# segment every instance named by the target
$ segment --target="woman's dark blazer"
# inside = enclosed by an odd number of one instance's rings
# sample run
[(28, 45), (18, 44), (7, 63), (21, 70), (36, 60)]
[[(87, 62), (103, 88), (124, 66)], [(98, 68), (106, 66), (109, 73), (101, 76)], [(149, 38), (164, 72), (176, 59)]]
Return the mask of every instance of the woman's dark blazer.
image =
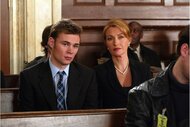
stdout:
[[(26, 69), (20, 73), (20, 91), (19, 95), (20, 101), (20, 110), (25, 111), (42, 111), (57, 110), (57, 104), (55, 91), (55, 87), (51, 72), (51, 70), (49, 65), (49, 61), (47, 60), (46, 62), (42, 62), (30, 68)], [(98, 93), (97, 89), (96, 76), (94, 70), (88, 68), (75, 62), (72, 62), (69, 69), (68, 86), (67, 105), (68, 109), (88, 109), (97, 108), (98, 102)]]
[(99, 106), (102, 108), (125, 108), (127, 104), (128, 91), (132, 88), (151, 78), (151, 76), (150, 67), (147, 65), (134, 60), (130, 60), (129, 62), (130, 70), (131, 68), (132, 79), (132, 83), (131, 87), (121, 87), (121, 86), (117, 78), (116, 73), (113, 62), (111, 59), (106, 62), (106, 63), (99, 65), (95, 67), (97, 81), (98, 85), (99, 97)]

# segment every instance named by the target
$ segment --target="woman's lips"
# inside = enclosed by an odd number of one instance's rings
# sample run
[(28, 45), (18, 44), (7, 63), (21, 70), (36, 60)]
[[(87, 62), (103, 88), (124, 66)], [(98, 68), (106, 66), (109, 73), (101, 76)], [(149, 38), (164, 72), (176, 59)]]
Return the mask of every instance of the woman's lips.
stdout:
[(117, 51), (121, 49), (122, 48), (115, 48), (112, 50)]

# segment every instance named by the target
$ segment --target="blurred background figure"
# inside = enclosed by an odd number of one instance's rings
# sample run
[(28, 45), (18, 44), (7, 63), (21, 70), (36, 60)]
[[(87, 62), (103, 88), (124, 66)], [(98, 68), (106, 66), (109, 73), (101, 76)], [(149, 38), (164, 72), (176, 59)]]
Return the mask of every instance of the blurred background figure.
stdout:
[(146, 47), (141, 43), (141, 39), (143, 38), (143, 27), (137, 22), (134, 21), (129, 23), (129, 27), (131, 32), (132, 39), (131, 42), (130, 47), (134, 53), (135, 53), (137, 57), (133, 57), (137, 60), (141, 62), (143, 62), (149, 64), (151, 66), (161, 67), (160, 60), (159, 56), (156, 53), (156, 52)]
[(48, 58), (50, 54), (50, 50), (48, 46), (48, 41), (52, 25), (49, 25), (45, 27), (42, 34), (42, 40), (41, 45), (43, 49), (44, 55), (45, 56), (39, 56), (37, 57), (26, 65), (25, 68), (27, 68), (37, 64), (46, 60), (48, 59), (46, 58)]
[(131, 54), (131, 58), (135, 59), (140, 62), (143, 62), (151, 66), (151, 71), (154, 75), (156, 72), (156, 74), (160, 72), (161, 70), (161, 63), (160, 58), (154, 50), (153, 52), (153, 50), (146, 47), (141, 43), (141, 39), (143, 38), (143, 28), (141, 24), (135, 21), (133, 21), (129, 23), (129, 27), (131, 32), (132, 40), (130, 45), (130, 49), (134, 52), (132, 53)]

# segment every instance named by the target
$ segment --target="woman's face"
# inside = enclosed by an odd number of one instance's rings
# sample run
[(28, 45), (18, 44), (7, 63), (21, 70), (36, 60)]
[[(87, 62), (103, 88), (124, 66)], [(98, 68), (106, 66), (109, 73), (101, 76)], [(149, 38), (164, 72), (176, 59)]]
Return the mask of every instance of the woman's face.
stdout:
[(109, 27), (105, 33), (106, 35), (106, 45), (109, 51), (112, 56), (119, 57), (123, 55), (124, 54), (126, 55), (127, 54), (127, 50), (129, 46), (130, 42), (130, 39), (127, 38), (121, 30), (117, 27)]

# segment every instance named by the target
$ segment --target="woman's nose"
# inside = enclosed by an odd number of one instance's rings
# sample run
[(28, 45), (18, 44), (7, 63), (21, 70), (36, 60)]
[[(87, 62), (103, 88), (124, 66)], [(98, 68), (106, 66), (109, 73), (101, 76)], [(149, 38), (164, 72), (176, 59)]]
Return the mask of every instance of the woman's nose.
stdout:
[(119, 41), (119, 39), (118, 38), (114, 38), (114, 45), (117, 45)]

